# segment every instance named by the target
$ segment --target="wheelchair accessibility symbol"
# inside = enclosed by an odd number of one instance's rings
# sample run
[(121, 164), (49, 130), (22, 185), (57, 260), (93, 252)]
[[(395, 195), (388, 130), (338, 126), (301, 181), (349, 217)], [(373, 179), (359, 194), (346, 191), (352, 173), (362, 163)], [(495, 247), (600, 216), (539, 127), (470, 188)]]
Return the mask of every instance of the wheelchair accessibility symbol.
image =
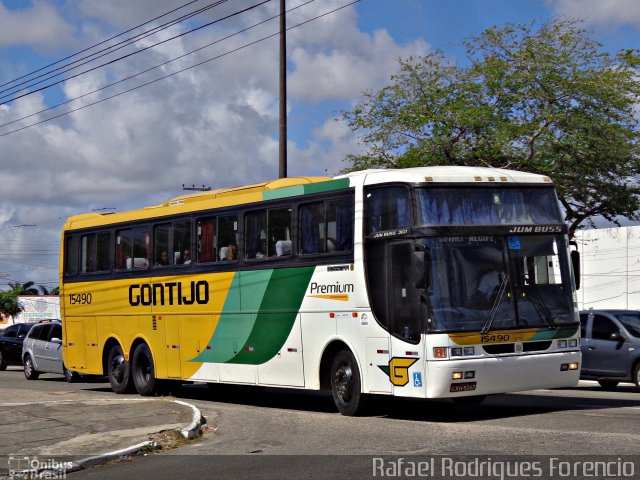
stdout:
[(421, 372), (414, 372), (413, 375), (413, 383), (414, 387), (422, 387), (422, 377)]

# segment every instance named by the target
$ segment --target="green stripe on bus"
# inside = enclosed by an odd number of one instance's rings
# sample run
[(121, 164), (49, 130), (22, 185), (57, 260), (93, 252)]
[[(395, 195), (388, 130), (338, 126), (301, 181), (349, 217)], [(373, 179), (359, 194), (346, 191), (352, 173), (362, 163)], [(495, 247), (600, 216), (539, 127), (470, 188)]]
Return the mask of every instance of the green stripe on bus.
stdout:
[(197, 362), (254, 364), (265, 363), (279, 352), (291, 331), (315, 267), (303, 267), (239, 272), (235, 275), (231, 285), (216, 329), (208, 344), (212, 348), (202, 352), (190, 361)]
[(295, 196), (305, 195), (336, 190), (345, 189), (349, 187), (349, 178), (343, 178), (345, 179), (332, 180), (283, 188), (274, 190), (264, 191), (263, 194), (263, 200), (270, 200)]
[(270, 360), (281, 350), (291, 331), (297, 316), (310, 280), (316, 267), (304, 267), (302, 268), (287, 268), (274, 270), (265, 293), (254, 327), (242, 350), (232, 359), (227, 363), (254, 364), (261, 364)]
[(559, 338), (567, 338), (572, 336), (578, 331), (578, 326), (572, 326), (570, 327), (566, 327), (550, 329), (542, 329), (538, 330), (535, 334), (530, 340), (547, 340)]

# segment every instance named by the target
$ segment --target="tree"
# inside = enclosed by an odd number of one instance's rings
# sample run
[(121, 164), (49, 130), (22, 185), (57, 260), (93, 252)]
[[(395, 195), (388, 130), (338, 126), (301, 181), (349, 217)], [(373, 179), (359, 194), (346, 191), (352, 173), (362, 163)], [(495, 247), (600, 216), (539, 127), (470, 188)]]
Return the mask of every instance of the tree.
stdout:
[(637, 69), (640, 65), (640, 50), (623, 50), (614, 55), (601, 51), (601, 45), (590, 39), (577, 20), (557, 19), (536, 27), (535, 23), (491, 28), (467, 41), (468, 65), (451, 65), (439, 51), (400, 61), (400, 72), (391, 77), (392, 84), (375, 93), (366, 92), (364, 101), (343, 114), (368, 151), (364, 155), (348, 155), (352, 170), (375, 167), (398, 168), (423, 165), (463, 165), (508, 168), (547, 175), (555, 181), (571, 234), (583, 223), (598, 215), (616, 223), (618, 215), (639, 220), (640, 130), (636, 110), (640, 100), (640, 82)]
[(24, 283), (22, 283), (15, 281), (17, 282), (9, 282), (8, 284), (11, 291), (17, 295), (35, 295), (39, 294), (39, 289), (35, 288), (35, 284), (32, 280)]
[(24, 310), (18, 299), (18, 295), (13, 291), (0, 291), (0, 313), (5, 315), (14, 317)]

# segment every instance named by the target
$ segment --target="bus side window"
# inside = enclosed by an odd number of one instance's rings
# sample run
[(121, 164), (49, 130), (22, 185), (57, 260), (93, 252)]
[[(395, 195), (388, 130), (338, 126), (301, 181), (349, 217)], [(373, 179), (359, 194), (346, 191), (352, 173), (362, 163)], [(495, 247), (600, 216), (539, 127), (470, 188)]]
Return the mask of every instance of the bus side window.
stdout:
[(307, 204), (300, 207), (300, 254), (312, 254), (351, 251), (353, 246), (354, 201), (352, 196), (338, 199)]
[(412, 223), (412, 218), (410, 206), (409, 191), (406, 187), (396, 186), (391, 187), (371, 188), (365, 194), (365, 206), (366, 236), (380, 231), (391, 230), (404, 227), (409, 227)]
[(65, 253), (65, 275), (75, 275), (78, 273), (79, 259), (79, 236), (71, 236), (66, 238)]

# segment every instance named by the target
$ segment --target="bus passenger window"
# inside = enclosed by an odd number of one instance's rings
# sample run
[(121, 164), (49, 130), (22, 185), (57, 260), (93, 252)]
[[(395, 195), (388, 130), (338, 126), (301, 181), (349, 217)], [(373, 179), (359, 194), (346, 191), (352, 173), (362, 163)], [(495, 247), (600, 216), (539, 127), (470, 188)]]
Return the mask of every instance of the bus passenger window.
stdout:
[(65, 259), (65, 275), (76, 275), (78, 272), (78, 260), (79, 236), (72, 236), (66, 238)]
[(212, 262), (216, 260), (216, 250), (215, 246), (216, 228), (216, 218), (203, 219), (197, 223), (197, 261), (200, 263)]
[(173, 253), (176, 264), (189, 265), (191, 264), (191, 221), (185, 221), (183, 222), (177, 222), (172, 225), (173, 247)]
[(353, 247), (354, 200), (352, 196), (343, 198), (304, 205), (300, 208), (300, 254), (311, 254), (352, 251)]
[(272, 257), (291, 256), (291, 208), (275, 208), (273, 209), (251, 212), (246, 215), (245, 246), (245, 258), (252, 259), (266, 259)]
[(147, 226), (121, 230), (117, 231), (115, 240), (116, 264), (116, 269), (125, 269), (129, 270), (136, 269), (147, 269), (149, 265), (150, 247), (150, 238)]
[(412, 222), (412, 218), (410, 206), (409, 190), (406, 187), (395, 187), (373, 188), (368, 190), (365, 194), (365, 206), (366, 234), (369, 235), (376, 232), (411, 226)]

